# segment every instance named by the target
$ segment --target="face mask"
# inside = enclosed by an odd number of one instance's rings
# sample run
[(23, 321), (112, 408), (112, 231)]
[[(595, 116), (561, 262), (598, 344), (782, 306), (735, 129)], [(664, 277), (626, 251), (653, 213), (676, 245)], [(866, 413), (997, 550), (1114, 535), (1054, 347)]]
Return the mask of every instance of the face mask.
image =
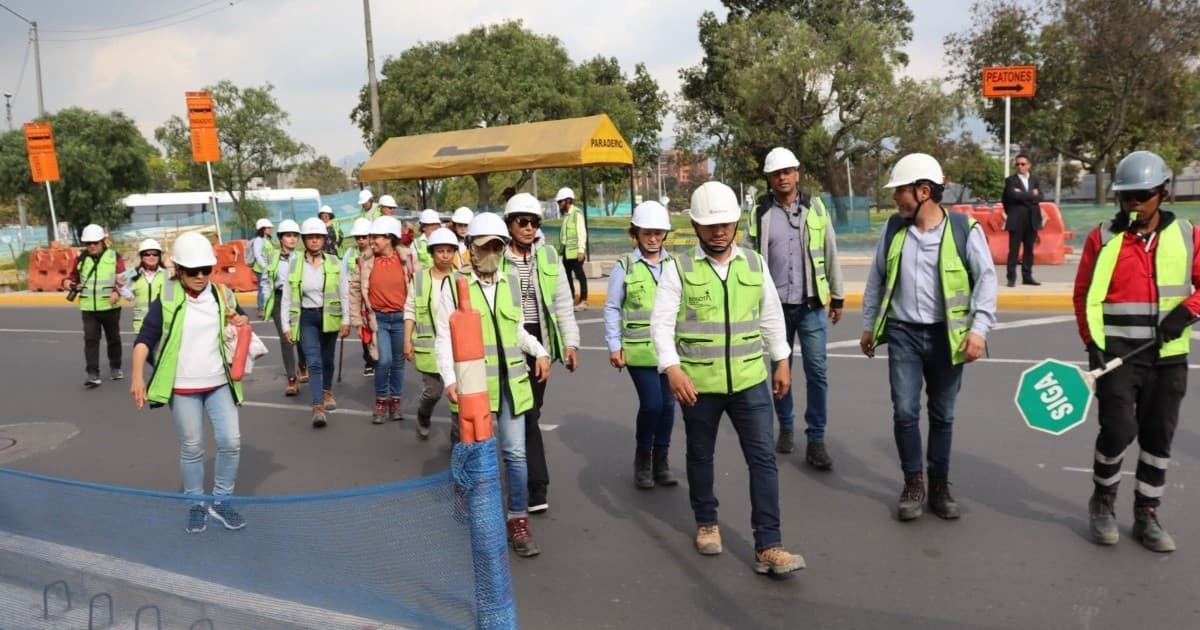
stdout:
[(483, 252), (473, 249), (471, 253), (471, 262), (476, 272), (485, 275), (493, 275), (498, 269), (500, 258), (500, 253), (492, 251), (487, 252)]

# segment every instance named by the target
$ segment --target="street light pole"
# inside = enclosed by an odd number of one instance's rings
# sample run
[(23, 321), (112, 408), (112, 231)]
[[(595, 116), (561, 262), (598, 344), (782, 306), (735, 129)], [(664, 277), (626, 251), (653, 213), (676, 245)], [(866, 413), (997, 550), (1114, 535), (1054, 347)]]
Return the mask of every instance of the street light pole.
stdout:
[[(25, 230), (27, 223), (26, 215), (22, 195), (17, 195), (16, 201), (17, 205), (20, 230), (18, 234), (18, 242), (22, 252), (24, 249), (24, 244)], [(4, 94), (5, 102), (7, 126), (9, 131), (13, 131), (12, 111), (11, 102), (14, 94), (6, 91)]]

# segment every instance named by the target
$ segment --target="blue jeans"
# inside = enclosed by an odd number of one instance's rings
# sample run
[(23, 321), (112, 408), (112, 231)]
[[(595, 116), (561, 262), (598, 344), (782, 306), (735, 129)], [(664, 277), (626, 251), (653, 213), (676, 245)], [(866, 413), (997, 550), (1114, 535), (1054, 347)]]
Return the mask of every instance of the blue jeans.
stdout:
[(922, 325), (889, 320), (886, 325), (889, 375), (894, 413), (894, 433), (903, 472), (919, 472), (923, 469), (920, 425), (920, 399), (923, 381), (926, 389), (929, 421), (928, 454), (928, 475), (933, 478), (948, 478), (952, 439), (955, 401), (961, 385), (962, 365), (953, 366), (945, 324)]
[(674, 419), (675, 400), (669, 386), (667, 377), (663, 374), (659, 374), (655, 367), (639, 367), (629, 366), (628, 370), (636, 390), (639, 400), (635, 432), (636, 448), (641, 451), (652, 451), (665, 454), (669, 450)]
[(379, 358), (375, 368), (375, 398), (401, 397), (403, 388), (404, 356), (403, 351), (404, 335), (403, 312), (386, 313), (377, 311), (375, 314), (378, 326), (376, 336)]
[[(783, 304), (787, 345), (792, 348), (794, 339), (798, 337), (800, 342), (802, 363), (805, 376), (806, 390), (805, 432), (808, 442), (823, 443), (827, 416), (827, 390), (826, 352), (827, 326), (825, 312), (822, 307), (811, 308), (806, 304)], [(774, 405), (780, 429), (789, 430), (794, 429), (795, 414), (793, 400), (793, 386), (783, 398), (775, 400)], [(792, 364), (793, 350), (788, 359), (789, 368)]]
[[(513, 416), (511, 412), (512, 408), (507, 396), (502, 396), (497, 422), (502, 459), (505, 464), (505, 479), (508, 490), (507, 505), (507, 519), (528, 516), (528, 470), (526, 454), (525, 414)], [(457, 441), (459, 416), (457, 412), (451, 412), (452, 441)]]
[(210, 421), (217, 448), (214, 470), (214, 485), (212, 494), (216, 496), (227, 496), (233, 494), (240, 456), (240, 437), (238, 413), (230, 386), (224, 385), (214, 390), (197, 394), (173, 394), (169, 403), (175, 422), (180, 441), (180, 462), (184, 494), (204, 494), (204, 460), (205, 452), (203, 423), (206, 413)]
[[(268, 297), (268, 292), (273, 290), (267, 281), (268, 272), (256, 273), (256, 278), (258, 282), (258, 288), (256, 293), (258, 310), (263, 311)], [(277, 299), (275, 305), (276, 310), (280, 308), (280, 304)]]
[(323, 390), (331, 390), (333, 381), (335, 366), (335, 354), (338, 332), (323, 333), (323, 308), (306, 308), (301, 311), (299, 326), (300, 343), (308, 363), (310, 395), (314, 405), (323, 403)]
[(778, 479), (773, 440), (773, 426), (770, 388), (765, 381), (749, 389), (730, 395), (700, 394), (695, 405), (681, 407), (686, 433), (686, 465), (691, 506), (698, 526), (717, 524), (718, 501), (713, 492), (715, 443), (722, 414), (728, 415), (738, 436), (750, 476), (751, 522), (756, 552), (781, 545)]

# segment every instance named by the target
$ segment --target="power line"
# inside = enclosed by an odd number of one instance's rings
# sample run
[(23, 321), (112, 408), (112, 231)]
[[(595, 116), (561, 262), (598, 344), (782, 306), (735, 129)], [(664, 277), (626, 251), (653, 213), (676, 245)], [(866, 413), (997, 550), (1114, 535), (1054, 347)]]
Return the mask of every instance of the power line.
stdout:
[(27, 40), (27, 44), (24, 55), (21, 69), (18, 80), (13, 92), (14, 98), (20, 94), (21, 86), (23, 82), (23, 78), (28, 62), (30, 49), (32, 48), (32, 36)]
[(227, 4), (213, 8), (213, 9), (184, 18), (167, 23), (122, 33), (118, 33), (91, 37), (73, 38), (49, 39), (44, 38), (40, 40), (44, 42), (65, 43), (70, 43), (103, 40), (135, 35), (174, 26), (198, 19), (229, 8), (233, 7), (238, 4), (241, 0), (229, 0)]
[(34, 23), (23, 16), (7, 6), (0, 2), (0, 8), (2, 8), (10, 13), (28, 24), (32, 25)]
[(220, 0), (209, 0), (185, 9), (150, 19), (118, 26), (89, 29), (69, 30), (71, 29), (43, 29), (42, 32), (49, 33), (72, 33), (77, 34), (96, 33), (108, 31), (124, 30), (126, 29), (162, 21), (182, 15), (211, 4), (222, 1)]

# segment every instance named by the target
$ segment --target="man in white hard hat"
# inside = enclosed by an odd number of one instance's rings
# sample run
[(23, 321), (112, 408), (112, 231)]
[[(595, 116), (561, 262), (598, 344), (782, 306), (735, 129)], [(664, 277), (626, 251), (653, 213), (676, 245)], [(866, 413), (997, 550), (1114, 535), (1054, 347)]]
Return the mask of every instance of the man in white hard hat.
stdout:
[[(891, 188), (898, 211), (887, 222), (877, 246), (864, 291), (861, 351), (872, 358), (878, 345), (889, 342), (888, 363), (893, 405), (893, 430), (905, 483), (897, 505), (897, 518), (903, 522), (921, 517), (926, 496), (931, 510), (942, 519), (958, 519), (959, 507), (949, 492), (949, 473), (955, 404), (962, 380), (963, 365), (984, 355), (987, 334), (995, 325), (997, 279), (983, 228), (965, 214), (948, 212), (940, 206), (946, 180), (938, 161), (928, 154), (914, 153), (902, 157), (893, 168), (885, 188)], [(928, 400), (928, 489), (926, 493), (919, 421), (923, 383)]]
[[(552, 248), (535, 245), (535, 238), (542, 219), (542, 203), (529, 193), (518, 193), (509, 199), (505, 207), (504, 219), (511, 239), (504, 251), (505, 261), (515, 269), (521, 284), (522, 306), (526, 330), (546, 346), (553, 361), (560, 361), (573, 373), (578, 367), (580, 338), (570, 291), (559, 256)], [(529, 471), (530, 512), (539, 513), (547, 511), (549, 476), (540, 426), (541, 411), (545, 396), (545, 383), (534, 382), (533, 386), (534, 406), (526, 413), (526, 446)]]
[[(348, 248), (343, 258), (343, 265), (348, 277), (352, 279), (358, 276), (362, 261), (369, 259), (373, 256), (370, 240), (370, 229), (372, 221), (362, 217), (355, 219), (350, 233), (355, 242), (353, 247)], [(362, 327), (358, 330), (362, 347), (362, 353), (364, 364), (363, 377), (373, 377), (375, 373), (376, 361), (370, 354), (370, 332), (368, 328)]]
[(430, 234), (442, 227), (441, 220), (436, 210), (426, 209), (419, 214), (418, 220), (421, 233), (414, 241), (411, 249), (413, 258), (419, 264), (420, 268), (427, 268), (433, 266), (433, 259), (428, 247)]
[(358, 203), (361, 208), (360, 218), (364, 218), (368, 220), (372, 220), (378, 216), (377, 211), (373, 209), (374, 196), (370, 189), (363, 189), (359, 191), (358, 199)]
[(394, 216), (398, 205), (394, 198), (390, 195), (385, 194), (380, 197), (379, 202), (379, 208), (376, 217), (381, 216)]
[[(698, 242), (694, 251), (664, 263), (651, 314), (650, 325), (659, 372), (666, 374), (673, 395), (681, 405), (686, 434), (686, 466), (691, 504), (697, 527), (694, 543), (699, 554), (712, 555), (723, 552), (714, 491), (714, 452), (721, 416), (727, 414), (737, 434), (749, 472), (756, 573), (782, 575), (804, 568), (804, 558), (786, 551), (782, 545), (777, 468), (773, 446), (772, 389), (776, 400), (788, 392), (791, 380), (783, 314), (774, 283), (760, 254), (734, 244), (742, 212), (734, 191), (720, 182), (706, 182), (692, 194), (690, 214)], [(769, 352), (774, 372), (769, 376), (763, 357), (764, 345)]]
[[(750, 241), (767, 262), (783, 307), (789, 349), (799, 337), (806, 388), (805, 433), (807, 441), (806, 463), (819, 470), (830, 470), (833, 463), (825, 444), (828, 390), (826, 363), (826, 308), (829, 322), (836, 325), (841, 317), (845, 295), (834, 227), (819, 195), (808, 195), (799, 189), (799, 162), (793, 152), (778, 146), (767, 153), (763, 170), (771, 190), (758, 199), (757, 207), (749, 221)], [(792, 389), (774, 405), (780, 429), (775, 451), (790, 454), (794, 448), (795, 411)]]
[(585, 213), (574, 205), (574, 193), (570, 188), (564, 187), (557, 192), (555, 199), (562, 217), (559, 242), (559, 253), (566, 269), (569, 286), (572, 296), (575, 296), (575, 280), (579, 282), (579, 292), (575, 304), (576, 310), (586, 309), (588, 292), (586, 275), (583, 264), (587, 256), (587, 231)]
[(99, 373), (99, 348), (102, 330), (107, 343), (107, 353), (112, 381), (124, 378), (122, 367), (122, 349), (119, 326), (121, 313), (119, 301), (125, 267), (123, 259), (113, 250), (107, 247), (105, 231), (100, 225), (88, 224), (80, 234), (80, 240), (84, 245), (70, 274), (64, 281), (64, 288), (69, 290), (68, 299), (79, 299), (84, 332), (84, 346), (86, 379), (85, 386), (90, 389), (101, 385)]

